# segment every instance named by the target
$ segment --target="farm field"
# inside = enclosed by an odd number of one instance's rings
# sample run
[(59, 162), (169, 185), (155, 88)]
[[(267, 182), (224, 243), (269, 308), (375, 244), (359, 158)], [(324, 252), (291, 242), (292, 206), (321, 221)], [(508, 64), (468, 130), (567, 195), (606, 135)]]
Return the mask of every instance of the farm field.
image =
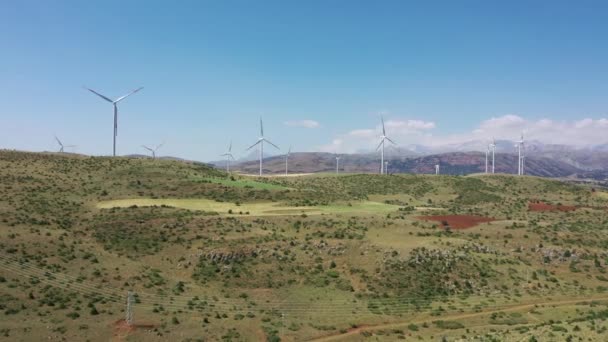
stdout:
[[(481, 174), (473, 176), (323, 174), (281, 177), (239, 176), (198, 164), (162, 160), (96, 157), (0, 151), (0, 340), (125, 341), (367, 341), (386, 340), (557, 341), (602, 340), (608, 328), (608, 196), (605, 191), (537, 177)], [(131, 325), (126, 322), (128, 306), (132, 315)]]

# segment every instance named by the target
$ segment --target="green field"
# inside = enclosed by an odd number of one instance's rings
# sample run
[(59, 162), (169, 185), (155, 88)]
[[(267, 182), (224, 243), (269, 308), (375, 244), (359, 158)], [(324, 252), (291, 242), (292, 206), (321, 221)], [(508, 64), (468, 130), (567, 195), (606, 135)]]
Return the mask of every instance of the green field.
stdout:
[[(501, 175), (476, 175), (472, 176), (323, 174), (294, 177), (260, 177), (232, 175), (199, 164), (159, 160), (76, 156), (0, 151), (0, 338), (15, 340), (120, 341), (209, 341), (390, 341), (394, 340), (547, 341), (602, 341), (608, 327), (608, 192), (544, 178)], [(496, 219), (462, 230), (448, 228), (442, 222), (419, 219), (424, 215), (476, 215)], [(529, 211), (529, 202), (574, 206), (575, 211)], [(134, 293), (132, 326), (125, 324), (127, 290)]]
[(245, 203), (237, 205), (233, 203), (221, 202), (205, 199), (159, 199), (139, 198), (137, 199), (127, 199), (104, 201), (98, 203), (97, 207), (101, 209), (120, 208), (126, 208), (134, 206), (140, 207), (163, 206), (193, 210), (197, 210), (232, 215), (270, 216), (277, 215), (293, 215), (304, 214), (313, 215), (339, 213), (348, 214), (369, 214), (393, 212), (398, 210), (398, 206), (382, 203), (367, 201), (356, 201), (346, 204), (335, 204), (304, 207), (288, 206), (281, 203), (273, 202), (265, 202)]

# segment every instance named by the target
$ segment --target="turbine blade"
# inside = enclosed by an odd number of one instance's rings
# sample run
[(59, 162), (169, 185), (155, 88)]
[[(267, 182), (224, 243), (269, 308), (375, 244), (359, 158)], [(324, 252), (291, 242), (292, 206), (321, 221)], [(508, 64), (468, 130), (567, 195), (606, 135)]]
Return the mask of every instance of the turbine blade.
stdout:
[(143, 89), (143, 87), (141, 87), (129, 93), (120, 97), (114, 101), (112, 102), (117, 103), (130, 96)]
[(228, 152), (231, 152), (232, 146), (232, 141), (230, 141), (230, 143), (229, 147)]
[(232, 160), (236, 160), (232, 154), (230, 152), (229, 156), (230, 156)]
[(380, 148), (385, 138), (382, 138), (377, 148), (376, 149), (377, 152)]
[(396, 143), (389, 138), (387, 137), (384, 138), (393, 144), (394, 145), (398, 145)]
[(257, 145), (262, 142), (262, 140), (258, 140), (258, 141), (246, 149), (247, 150), (249, 150)]
[(112, 103), (115, 101), (113, 101), (107, 97), (89, 88), (85, 87), (83, 88), (86, 89), (100, 97), (105, 100)]
[(281, 149), (278, 147), (278, 146), (266, 139), (261, 140), (264, 141), (268, 143), (273, 146), (279, 150)]
[(150, 152), (154, 152), (152, 151), (154, 150), (144, 145), (142, 145), (143, 148), (149, 150)]
[(55, 136), (55, 138), (59, 145), (63, 147), (63, 145), (61, 141)]
[(260, 136), (263, 137), (264, 135), (263, 126), (263, 122), (261, 116), (260, 119)]
[(162, 147), (163, 146), (165, 142), (162, 143), (156, 146), (155, 151)]
[(382, 134), (385, 135), (386, 135), (385, 131), (385, 127), (382, 115), (381, 117), (382, 125)]

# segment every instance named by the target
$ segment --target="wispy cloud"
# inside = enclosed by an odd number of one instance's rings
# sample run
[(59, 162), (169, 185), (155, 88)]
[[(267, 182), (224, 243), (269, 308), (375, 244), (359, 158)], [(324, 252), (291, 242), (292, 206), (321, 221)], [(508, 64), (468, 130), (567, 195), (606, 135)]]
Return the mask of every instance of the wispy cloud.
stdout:
[[(335, 137), (329, 144), (320, 146), (316, 149), (323, 152), (340, 153), (352, 153), (372, 150), (377, 145), (379, 137), (382, 131), (381, 123), (373, 128), (355, 129)], [(418, 137), (423, 136), (430, 130), (434, 129), (436, 126), (434, 122), (419, 120), (398, 120), (394, 119), (385, 121), (385, 127), (387, 131), (387, 135), (398, 142), (407, 140), (402, 138), (407, 137), (409, 141), (414, 136)]]
[(296, 120), (283, 122), (286, 126), (295, 127), (312, 128), (316, 128), (320, 127), (320, 123), (314, 120), (310, 120), (304, 119), (306, 120)]
[[(480, 149), (485, 148), (486, 142), (493, 138), (508, 140), (517, 140), (523, 131), (527, 140), (537, 140), (544, 143), (573, 145), (581, 147), (608, 143), (608, 118), (586, 118), (568, 121), (564, 120), (558, 121), (545, 118), (534, 120), (529, 120), (514, 114), (508, 114), (481, 121), (473, 130), (455, 134), (443, 135), (436, 133), (437, 126), (435, 122), (420, 120), (388, 120), (385, 124), (387, 135), (397, 142), (402, 147), (415, 144), (435, 147), (475, 142), (479, 142)], [(363, 128), (350, 131), (334, 137), (330, 143), (318, 147), (316, 150), (337, 153), (352, 153), (366, 151), (372, 151), (377, 145), (381, 130), (381, 125), (371, 128)]]

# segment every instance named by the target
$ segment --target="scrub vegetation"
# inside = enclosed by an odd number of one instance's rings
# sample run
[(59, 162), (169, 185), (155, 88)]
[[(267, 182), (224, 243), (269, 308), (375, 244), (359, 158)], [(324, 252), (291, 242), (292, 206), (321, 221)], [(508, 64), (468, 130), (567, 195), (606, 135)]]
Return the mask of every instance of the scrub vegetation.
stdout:
[[(608, 314), (608, 195), (604, 190), (547, 179), (504, 175), (446, 176), (424, 175), (346, 175), (320, 174), (295, 177), (246, 177), (219, 171), (202, 164), (162, 160), (94, 157), (0, 151), (0, 337), (9, 340), (40, 340), (48, 337), (59, 340), (184, 340), (267, 341), (332, 340), (469, 340), (480, 341), (603, 340)], [(132, 326), (124, 323), (126, 295), (130, 289), (135, 293)]]

